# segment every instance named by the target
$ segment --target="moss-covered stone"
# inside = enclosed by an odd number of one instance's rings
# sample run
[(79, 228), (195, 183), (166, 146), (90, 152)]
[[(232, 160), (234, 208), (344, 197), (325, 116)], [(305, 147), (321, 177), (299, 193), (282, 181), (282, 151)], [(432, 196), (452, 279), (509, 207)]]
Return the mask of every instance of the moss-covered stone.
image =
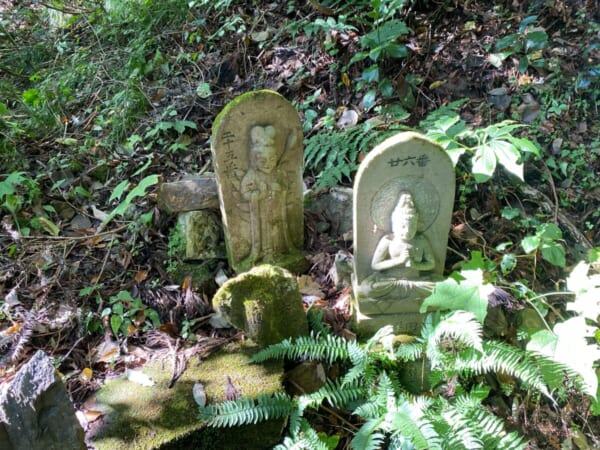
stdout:
[(213, 307), (223, 318), (236, 327), (242, 329), (247, 335), (261, 346), (264, 346), (279, 342), (284, 339), (308, 334), (308, 324), (301, 297), (295, 277), (285, 269), (267, 264), (263, 264), (226, 282), (217, 292), (213, 299)]
[(106, 382), (105, 386), (96, 394), (97, 402), (96, 409), (104, 410), (103, 424), (88, 437), (97, 450), (111, 450), (192, 449), (196, 450), (231, 449), (269, 449), (280, 441), (281, 421), (262, 423), (256, 425), (222, 429), (208, 428), (198, 420), (198, 406), (193, 398), (192, 387), (197, 382), (204, 384), (208, 404), (225, 400), (227, 376), (242, 396), (255, 396), (261, 393), (272, 393), (280, 390), (283, 372), (281, 364), (257, 365), (247, 363), (257, 348), (249, 344), (233, 343), (203, 361), (191, 360), (186, 371), (172, 388), (167, 388), (172, 372), (171, 362), (153, 361), (140, 370), (155, 382), (155, 386), (147, 387), (136, 384), (123, 377)]

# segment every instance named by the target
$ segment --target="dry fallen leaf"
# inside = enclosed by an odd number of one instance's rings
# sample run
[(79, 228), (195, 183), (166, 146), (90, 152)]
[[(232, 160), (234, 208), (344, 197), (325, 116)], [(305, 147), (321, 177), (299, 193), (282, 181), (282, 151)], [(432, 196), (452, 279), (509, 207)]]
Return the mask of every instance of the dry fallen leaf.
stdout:
[(93, 371), (91, 368), (87, 367), (80, 372), (79, 379), (84, 383), (86, 383), (91, 381), (93, 376)]
[(125, 371), (125, 375), (128, 380), (137, 384), (148, 387), (154, 386), (154, 382), (149, 376), (138, 370), (126, 369)]

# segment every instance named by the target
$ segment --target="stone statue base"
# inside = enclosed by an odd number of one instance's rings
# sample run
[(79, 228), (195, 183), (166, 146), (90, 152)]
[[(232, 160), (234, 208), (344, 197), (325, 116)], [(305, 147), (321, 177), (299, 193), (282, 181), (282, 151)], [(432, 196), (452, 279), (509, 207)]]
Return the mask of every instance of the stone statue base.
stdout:
[(354, 311), (353, 318), (352, 329), (360, 337), (368, 337), (372, 336), (381, 328), (388, 325), (393, 325), (394, 334), (405, 334), (419, 336), (421, 331), (422, 326), (425, 315), (418, 313), (379, 314), (367, 315), (362, 314), (358, 311)]

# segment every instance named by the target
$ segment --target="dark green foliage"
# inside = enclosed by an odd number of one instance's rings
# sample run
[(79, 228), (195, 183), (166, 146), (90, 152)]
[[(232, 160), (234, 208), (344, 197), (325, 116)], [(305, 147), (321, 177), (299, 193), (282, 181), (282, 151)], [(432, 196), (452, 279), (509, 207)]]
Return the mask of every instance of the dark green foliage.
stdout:
[[(394, 346), (392, 328), (385, 327), (363, 345), (328, 335), (302, 337), (270, 346), (254, 356), (255, 363), (275, 358), (302, 359), (316, 359), (327, 363), (344, 362), (350, 367), (338, 380), (329, 380), (318, 392), (293, 398), (281, 393), (271, 397), (247, 398), (201, 409), (201, 416), (212, 426), (232, 426), (277, 417), (289, 417), (289, 436), (279, 448), (326, 448), (303, 416), (307, 409), (317, 410), (323, 405), (352, 413), (364, 421), (352, 439), (351, 449), (379, 449), (385, 441), (391, 449), (524, 449), (527, 443), (516, 433), (504, 431), (504, 422), (482, 403), (490, 392), (490, 388), (474, 383), (478, 376), (498, 372), (519, 379), (528, 388), (550, 397), (549, 382), (552, 386), (564, 374), (579, 380), (574, 372), (548, 358), (503, 343), (482, 340), (481, 325), (470, 312), (455, 311), (445, 316), (429, 315), (416, 342)], [(432, 390), (416, 396), (409, 393), (398, 381), (398, 373), (405, 365), (420, 359), (424, 354), (428, 357)], [(453, 383), (453, 394), (448, 394), (444, 387)]]
[(358, 167), (360, 153), (365, 154), (382, 141), (400, 131), (407, 131), (408, 127), (398, 124), (391, 124), (380, 129), (372, 127), (368, 124), (361, 124), (348, 129), (323, 131), (310, 137), (305, 140), (304, 162), (307, 169), (318, 174), (315, 189), (322, 189), (336, 185), (345, 180), (349, 180)]

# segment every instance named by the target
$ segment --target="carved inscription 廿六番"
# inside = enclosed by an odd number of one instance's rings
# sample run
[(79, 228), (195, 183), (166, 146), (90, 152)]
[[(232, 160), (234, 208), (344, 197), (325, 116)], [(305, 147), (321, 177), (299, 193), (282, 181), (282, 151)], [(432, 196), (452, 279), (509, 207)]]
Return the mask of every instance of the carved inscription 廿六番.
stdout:
[(388, 161), (389, 167), (405, 166), (409, 165), (421, 167), (421, 168), (426, 167), (429, 161), (429, 156), (422, 154), (418, 156), (408, 156), (404, 158), (396, 157), (398, 158), (392, 158)]

